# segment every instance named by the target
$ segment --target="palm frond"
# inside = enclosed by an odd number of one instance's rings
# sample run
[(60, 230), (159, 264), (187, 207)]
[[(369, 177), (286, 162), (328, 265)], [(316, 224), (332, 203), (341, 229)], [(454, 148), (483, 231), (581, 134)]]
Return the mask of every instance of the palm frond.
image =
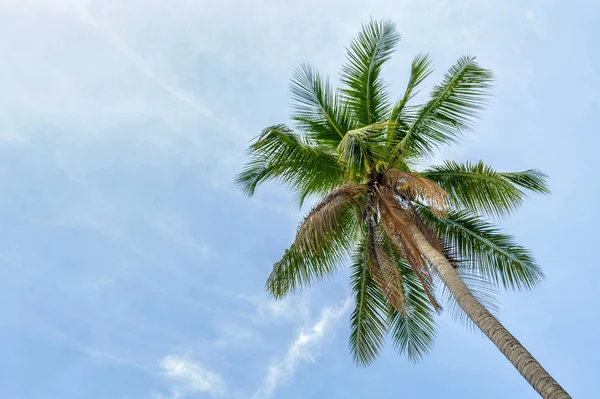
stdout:
[(309, 212), (298, 229), (294, 243), (285, 253), (280, 261), (275, 264), (267, 282), (267, 289), (274, 298), (279, 299), (301, 287), (307, 286), (314, 280), (320, 280), (332, 274), (340, 263), (349, 253), (357, 238), (358, 219), (363, 208), (360, 204), (364, 199), (366, 190), (363, 186), (355, 185), (349, 185), (338, 188), (329, 194)]
[(336, 155), (300, 136), (284, 125), (276, 125), (266, 128), (249, 149), (251, 159), (236, 178), (236, 184), (246, 194), (252, 197), (257, 186), (268, 180), (279, 180), (295, 191), (301, 203), (308, 195), (324, 195), (331, 189), (345, 183), (345, 173), (344, 167), (338, 160)]
[(404, 316), (391, 306), (388, 306), (388, 324), (394, 346), (401, 355), (406, 356), (411, 361), (416, 362), (429, 353), (435, 340), (436, 335), (435, 312), (430, 300), (423, 289), (421, 282), (412, 269), (406, 262), (400, 261), (399, 267), (403, 276), (406, 289), (407, 312)]
[(501, 177), (509, 181), (513, 184), (522, 188), (542, 194), (551, 194), (547, 182), (548, 176), (541, 171), (534, 169), (530, 169), (522, 172), (497, 172)]
[(390, 126), (390, 122), (378, 122), (352, 130), (348, 132), (341, 141), (336, 149), (339, 155), (339, 161), (345, 166), (349, 179), (357, 181), (361, 181), (377, 163), (383, 164), (387, 154), (385, 144), (386, 133)]
[[(408, 83), (403, 97), (396, 103), (391, 112), (390, 117), (390, 121), (396, 124), (398, 131), (406, 131), (409, 121), (404, 118), (407, 104), (419, 91), (418, 87), (433, 71), (431, 64), (431, 59), (428, 54), (417, 54), (411, 64), (411, 71)], [(390, 135), (390, 140), (396, 139), (397, 135)], [(392, 143), (397, 143), (394, 141), (389, 141)]]
[(465, 211), (450, 212), (443, 218), (438, 218), (425, 207), (419, 207), (419, 211), (437, 231), (440, 236), (450, 244), (464, 263), (464, 267), (473, 273), (477, 273), (495, 285), (501, 285), (505, 288), (520, 290), (533, 288), (543, 281), (544, 275), (530, 251), (518, 245), (513, 237), (500, 232), (498, 228), (478, 216)]
[(418, 200), (425, 203), (430, 207), (432, 211), (441, 216), (447, 211), (448, 205), (448, 197), (444, 189), (431, 180), (417, 174), (405, 172), (395, 169), (389, 169), (384, 175), (383, 180), (383, 184), (390, 188), (397, 194), (410, 201)]
[(294, 73), (291, 84), (291, 90), (293, 102), (293, 120), (317, 142), (333, 149), (350, 129), (351, 131), (355, 126), (349, 107), (331, 86), (328, 80), (324, 78), (310, 65), (304, 64)]
[(322, 237), (332, 234), (349, 211), (355, 211), (360, 212), (364, 207), (360, 206), (365, 203), (367, 198), (368, 190), (367, 186), (356, 184), (347, 184), (331, 191), (327, 196), (310, 210), (299, 227), (296, 235), (295, 244), (299, 247), (307, 251), (318, 251)]
[(377, 189), (377, 195), (378, 207), (381, 219), (380, 218), (381, 225), (387, 236), (396, 247), (406, 261), (411, 267), (414, 273), (418, 278), (426, 295), (435, 309), (440, 311), (441, 307), (435, 298), (432, 275), (427, 264), (412, 239), (407, 227), (415, 223), (411, 214), (396, 201), (394, 194), (391, 190)]
[(486, 102), (487, 92), (493, 78), (491, 71), (481, 68), (472, 57), (461, 57), (457, 62), (446, 74), (442, 83), (434, 87), (429, 101), (416, 112), (405, 135), (398, 144), (392, 155), (392, 159), (401, 155), (408, 156), (420, 156), (431, 154), (435, 148), (442, 144), (453, 143), (466, 131), (472, 129), (474, 120)]
[(352, 41), (348, 50), (347, 61), (342, 70), (342, 80), (346, 87), (343, 91), (346, 95), (348, 103), (352, 108), (357, 119), (361, 125), (368, 125), (384, 119), (388, 115), (389, 101), (384, 84), (380, 77), (382, 65), (389, 59), (400, 37), (396, 30), (395, 24), (390, 21), (372, 22), (363, 26), (359, 36)]
[(362, 366), (367, 366), (374, 361), (382, 348), (387, 329), (385, 320), (387, 304), (383, 294), (369, 273), (367, 263), (367, 252), (365, 242), (361, 241), (357, 247), (353, 257), (350, 280), (355, 299), (355, 308), (351, 315), (351, 329), (349, 343), (352, 356), (355, 362)]
[(379, 287), (387, 300), (400, 314), (406, 315), (406, 302), (402, 276), (397, 264), (398, 260), (391, 254), (382, 242), (385, 240), (385, 234), (379, 230), (373, 217), (369, 216), (367, 223), (367, 233), (365, 242), (366, 258), (366, 262), (367, 268), (373, 279)]
[(504, 173), (495, 171), (492, 167), (481, 162), (460, 164), (456, 162), (447, 161), (442, 165), (433, 167), (419, 174), (422, 176), (433, 181), (443, 188), (448, 194), (451, 205), (456, 209), (466, 209), (481, 214), (498, 217), (502, 217), (517, 210), (527, 196), (519, 187), (544, 193), (548, 192), (545, 175), (535, 170), (513, 173)]

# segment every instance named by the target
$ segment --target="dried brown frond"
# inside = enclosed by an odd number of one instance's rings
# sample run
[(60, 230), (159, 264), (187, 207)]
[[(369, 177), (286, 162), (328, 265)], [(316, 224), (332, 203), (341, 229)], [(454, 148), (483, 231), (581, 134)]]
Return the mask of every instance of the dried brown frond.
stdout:
[(333, 231), (338, 224), (340, 215), (350, 206), (364, 197), (368, 190), (365, 185), (353, 184), (348, 184), (335, 189), (328, 194), (317, 204), (308, 213), (299, 227), (296, 235), (295, 244), (300, 246), (309, 250), (314, 250), (320, 237)]
[[(411, 256), (405, 258), (424, 288), (424, 291), (435, 310), (439, 312), (441, 307), (434, 294), (434, 283), (433, 276), (428, 264), (423, 257), (414, 242), (404, 229), (400, 234), (400, 241), (407, 250), (406, 252)], [(418, 256), (413, 255), (418, 252)]]
[(414, 209), (415, 208), (410, 207), (411, 214), (413, 219), (414, 223), (421, 232), (425, 237), (430, 244), (437, 250), (442, 253), (444, 253), (445, 249), (440, 238), (437, 233), (426, 220), (423, 219)]
[(394, 193), (408, 200), (418, 200), (426, 203), (433, 213), (437, 216), (441, 216), (445, 215), (448, 209), (448, 197), (446, 191), (434, 182), (421, 176), (411, 173), (401, 171), (397, 169), (390, 169), (384, 174), (383, 181), (384, 185), (392, 189)]
[(433, 278), (428, 265), (413, 241), (408, 231), (408, 227), (415, 223), (415, 218), (408, 209), (403, 207), (396, 199), (391, 189), (384, 189), (377, 189), (378, 206), (381, 217), (381, 223), (384, 230), (392, 242), (397, 247), (420, 281), (428, 298), (437, 312), (441, 308), (434, 295)]
[(451, 244), (446, 241), (441, 239), (438, 234), (428, 221), (410, 204), (410, 209), (414, 219), (415, 224), (425, 237), (430, 244), (437, 250), (443, 254), (451, 264), (455, 268), (459, 267), (460, 263), (462, 262)]
[(367, 262), (367, 268), (373, 279), (379, 287), (390, 304), (402, 315), (406, 315), (406, 300), (404, 290), (403, 278), (399, 268), (394, 259), (382, 245), (379, 238), (377, 237), (378, 233), (376, 230), (374, 221), (371, 218), (368, 222), (368, 233), (366, 242)]

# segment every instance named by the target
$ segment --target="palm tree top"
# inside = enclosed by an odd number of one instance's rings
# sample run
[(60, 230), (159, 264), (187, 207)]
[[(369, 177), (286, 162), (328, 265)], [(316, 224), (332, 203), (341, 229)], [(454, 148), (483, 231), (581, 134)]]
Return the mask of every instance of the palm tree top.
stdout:
[(317, 198), (318, 202), (309, 212), (299, 228), (294, 242), (275, 265), (267, 283), (267, 290), (277, 299), (313, 282), (329, 276), (342, 264), (351, 259), (351, 285), (357, 305), (351, 316), (350, 348), (356, 362), (365, 365), (376, 359), (388, 332), (398, 351), (415, 361), (428, 352), (435, 337), (435, 313), (441, 310), (443, 301), (454, 306), (438, 276), (416, 247), (409, 233), (410, 226), (416, 226), (433, 247), (445, 255), (484, 305), (494, 311), (493, 291), (497, 288), (531, 289), (543, 279), (543, 274), (529, 251), (518, 245), (512, 237), (502, 233), (488, 219), (506, 216), (516, 210), (526, 198), (526, 191), (548, 193), (545, 174), (533, 169), (520, 172), (499, 172), (483, 162), (459, 163), (451, 161), (419, 171), (413, 166), (430, 156), (442, 145), (457, 144), (464, 133), (474, 129), (474, 122), (485, 104), (493, 78), (491, 71), (480, 67), (473, 57), (461, 57), (448, 71), (424, 104), (414, 104), (414, 98), (433, 69), (428, 54), (418, 54), (412, 61), (407, 86), (402, 96), (393, 101), (381, 77), (382, 67), (391, 56), (401, 38), (391, 21), (370, 21), (350, 44), (346, 63), (341, 70), (341, 86), (336, 88), (310, 65), (304, 64), (294, 73), (291, 84), (294, 130), (284, 123), (267, 127), (249, 148), (250, 160), (236, 179), (240, 189), (251, 196), (258, 185), (269, 180), (281, 181), (291, 189), (301, 205), (307, 198)]

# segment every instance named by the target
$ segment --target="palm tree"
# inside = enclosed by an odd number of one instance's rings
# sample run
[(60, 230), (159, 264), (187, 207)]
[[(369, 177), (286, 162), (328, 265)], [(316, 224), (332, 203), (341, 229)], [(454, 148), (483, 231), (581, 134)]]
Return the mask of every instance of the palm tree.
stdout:
[(395, 25), (388, 21), (370, 21), (350, 45), (346, 64), (342, 70), (342, 88), (336, 89), (311, 66), (303, 65), (295, 72), (291, 85), (294, 104), (293, 119), (303, 133), (299, 134), (283, 124), (267, 127), (249, 148), (251, 159), (237, 178), (238, 186), (251, 197), (259, 184), (269, 180), (283, 181), (295, 194), (300, 204), (311, 196), (319, 199), (300, 225), (294, 242), (274, 266), (267, 282), (267, 289), (274, 298), (279, 299), (313, 282), (330, 276), (344, 261), (351, 260), (351, 283), (356, 305), (351, 317), (350, 349), (357, 365), (368, 365), (376, 358), (388, 333), (399, 352), (414, 362), (429, 352), (435, 336), (434, 315), (440, 311), (443, 299), (478, 327), (499, 349), (543, 398), (570, 397), (510, 332), (493, 316), (489, 290), (499, 286), (512, 289), (531, 289), (543, 280), (543, 274), (528, 250), (516, 244), (513, 238), (500, 232), (486, 217), (502, 217), (517, 209), (526, 196), (525, 190), (547, 194), (546, 175), (536, 170), (517, 172), (499, 172), (483, 162), (461, 164), (451, 161), (419, 171), (418, 162), (431, 155), (440, 145), (457, 142), (461, 135), (472, 128), (474, 119), (485, 104), (486, 94), (492, 80), (492, 72), (482, 68), (470, 57), (462, 57), (452, 66), (424, 104), (412, 105), (411, 101), (432, 69), (429, 56), (421, 53), (413, 59), (406, 92), (397, 102), (391, 101), (380, 75), (383, 65), (390, 57), (399, 39)]

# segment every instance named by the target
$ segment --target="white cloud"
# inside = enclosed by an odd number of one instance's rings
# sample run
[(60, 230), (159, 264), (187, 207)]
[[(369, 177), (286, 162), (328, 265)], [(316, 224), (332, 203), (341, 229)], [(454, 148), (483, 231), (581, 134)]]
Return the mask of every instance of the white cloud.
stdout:
[(226, 385), (220, 376), (214, 372), (191, 360), (173, 355), (169, 355), (164, 358), (160, 364), (166, 376), (174, 382), (174, 388), (170, 398), (179, 398), (189, 394), (198, 393), (207, 393), (214, 397), (223, 395), (226, 390)]
[(311, 351), (322, 340), (326, 333), (331, 327), (335, 323), (347, 312), (351, 303), (351, 299), (346, 299), (343, 304), (337, 307), (327, 307), (322, 311), (320, 319), (313, 325), (303, 329), (288, 349), (284, 357), (267, 368), (266, 374), (262, 385), (251, 398), (255, 399), (269, 398), (280, 384), (291, 377), (295, 371), (299, 360), (315, 362)]

